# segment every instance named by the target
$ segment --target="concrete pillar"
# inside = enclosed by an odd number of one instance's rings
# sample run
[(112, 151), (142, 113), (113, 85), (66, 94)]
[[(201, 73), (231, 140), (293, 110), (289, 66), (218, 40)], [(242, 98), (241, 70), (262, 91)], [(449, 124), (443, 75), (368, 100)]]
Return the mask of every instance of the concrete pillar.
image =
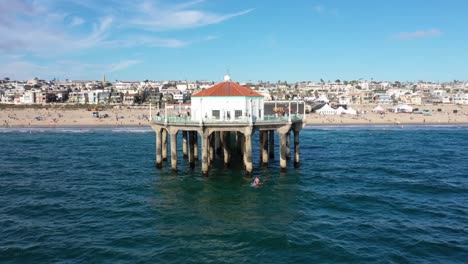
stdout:
[(215, 140), (216, 150), (216, 154), (219, 156), (221, 156), (222, 151), (221, 138), (221, 134), (218, 130), (216, 133), (215, 131)]
[(187, 131), (182, 131), (182, 135), (183, 141), (182, 143), (183, 157), (185, 160), (188, 156), (187, 139)]
[(223, 136), (222, 143), (223, 148), (224, 162), (225, 166), (229, 166), (230, 164), (231, 155), (230, 150), (230, 132), (223, 132), (222, 134)]
[(287, 151), (287, 143), (286, 145), (287, 137), (287, 133), (279, 133), (280, 143), (280, 165), (281, 171), (286, 171), (287, 163), (286, 153)]
[(253, 170), (252, 157), (252, 129), (250, 128), (246, 128), (248, 129), (245, 129), (244, 137), (245, 141), (244, 148), (244, 162), (247, 176), (251, 176)]
[(156, 167), (160, 169), (161, 167), (162, 169), (162, 150), (161, 129), (157, 128), (159, 129), (156, 129)]
[(177, 132), (179, 131), (175, 131), (170, 133), (171, 141), (170, 143), (171, 147), (171, 166), (173, 170), (177, 170)]
[(198, 132), (194, 131), (194, 136), (193, 140), (194, 144), (194, 160), (199, 160), (198, 145)]
[(193, 131), (189, 131), (188, 134), (188, 145), (189, 143), (188, 150), (188, 161), (191, 169), (192, 167), (192, 170), (195, 166), (194, 155), (194, 139), (195, 135), (193, 134), (197, 133)]
[(166, 129), (162, 129), (162, 159), (163, 161), (167, 161), (168, 152), (168, 148), (167, 137), (168, 139), (167, 131)]
[(263, 165), (267, 165), (269, 161), (268, 148), (268, 131), (260, 131), (261, 137), (261, 153), (262, 163)]
[(300, 153), (299, 136), (300, 130), (296, 129), (294, 131), (294, 149), (295, 153), (294, 158), (294, 164), (295, 168), (299, 168), (300, 166)]
[(202, 154), (202, 174), (205, 176), (209, 175), (208, 174), (209, 165), (208, 164), (208, 137), (204, 132), (201, 138), (202, 138), (202, 146), (201, 150)]
[(210, 166), (214, 161), (215, 151), (215, 133), (212, 133), (209, 137), (209, 162)]
[(291, 154), (290, 141), (291, 135), (290, 137), (290, 133), (289, 131), (286, 135), (286, 159), (289, 160), (291, 159)]
[(269, 133), (269, 157), (270, 159), (274, 159), (274, 130), (270, 130)]

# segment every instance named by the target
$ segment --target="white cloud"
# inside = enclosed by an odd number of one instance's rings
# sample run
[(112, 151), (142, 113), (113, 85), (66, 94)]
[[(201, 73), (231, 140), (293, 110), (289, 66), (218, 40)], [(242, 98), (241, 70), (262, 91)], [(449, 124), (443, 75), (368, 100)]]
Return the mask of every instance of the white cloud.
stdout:
[(200, 10), (188, 9), (194, 5), (204, 2), (205, 1), (194, 1), (182, 4), (171, 6), (154, 6), (153, 2), (145, 1), (140, 4), (138, 9), (142, 14), (129, 22), (133, 25), (147, 30), (162, 31), (182, 29), (201, 27), (214, 24), (217, 24), (230, 19), (247, 14), (253, 11), (255, 9), (249, 9), (233, 13), (225, 14), (219, 14)]
[[(137, 0), (139, 2), (122, 2), (118, 0), (69, 0), (68, 5), (73, 7), (65, 9), (60, 1), (52, 0), (0, 0), (0, 59), (2, 63), (0, 67), (0, 75), (21, 79), (37, 77), (65, 76), (69, 78), (84, 78), (91, 72), (97, 72), (108, 73), (122, 70), (143, 62), (134, 60), (129, 60), (108, 64), (83, 64), (60, 61), (64, 56), (92, 50), (98, 48), (104, 49), (108, 48), (117, 49), (132, 47), (153, 47), (178, 48), (215, 39), (213, 35), (186, 38), (170, 37), (164, 37), (153, 32), (193, 28), (215, 24), (250, 13), (253, 9), (230, 13), (211, 12), (202, 10), (200, 6), (206, 0), (195, 0), (176, 4), (168, 0), (151, 1)], [(80, 9), (85, 9), (87, 15), (80, 16), (75, 12)]]
[[(61, 10), (54, 5), (55, 1), (32, 1), (18, 0), (6, 1), (0, 0), (0, 10), (3, 14), (0, 18), (0, 52), (18, 52), (43, 57), (51, 57), (97, 47), (105, 48), (109, 46), (114, 48), (140, 46), (176, 48), (184, 47), (191, 44), (212, 39), (208, 37), (201, 37), (188, 40), (176, 38), (166, 38), (147, 33), (147, 29), (156, 31), (198, 27), (219, 23), (226, 20), (249, 13), (252, 9), (230, 14), (220, 14), (192, 9), (195, 5), (202, 4), (206, 0), (198, 0), (176, 4), (171, 3), (165, 4), (161, 1), (156, 2), (158, 6), (154, 6), (155, 2), (143, 1), (138, 5), (112, 0), (104, 0), (98, 5), (92, 1), (82, 0), (73, 0), (72, 2), (82, 7), (90, 9), (90, 13), (99, 14), (103, 9), (101, 5), (115, 6), (113, 14), (101, 14), (97, 17), (85, 19), (79, 16), (72, 15), (73, 10)], [(122, 28), (127, 29), (129, 24), (138, 30), (131, 36), (120, 33)], [(74, 27), (78, 26), (80, 30), (75, 32)]]
[(442, 35), (442, 32), (438, 29), (431, 29), (429, 30), (422, 30), (411, 32), (405, 32), (399, 33), (393, 36), (392, 38), (396, 40), (409, 40), (423, 38), (433, 37), (437, 37)]
[(189, 41), (185, 41), (177, 39), (165, 38), (154, 37), (142, 36), (127, 36), (126, 38), (114, 40), (110, 40), (105, 43), (107, 46), (119, 48), (124, 48), (138, 46), (156, 47), (177, 48), (183, 47), (193, 43)]

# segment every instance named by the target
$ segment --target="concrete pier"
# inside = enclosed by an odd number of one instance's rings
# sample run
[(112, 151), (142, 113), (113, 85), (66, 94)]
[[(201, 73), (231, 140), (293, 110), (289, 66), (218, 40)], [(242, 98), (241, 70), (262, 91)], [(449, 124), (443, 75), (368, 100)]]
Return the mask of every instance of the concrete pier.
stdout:
[[(268, 121), (256, 122), (252, 120), (232, 122), (228, 121), (224, 122), (223, 121), (206, 123), (201, 122), (169, 122), (166, 120), (154, 121), (152, 127), (156, 134), (156, 167), (160, 169), (163, 165), (163, 158), (167, 156), (167, 139), (169, 133), (170, 137), (170, 150), (171, 166), (173, 170), (177, 170), (177, 148), (178, 132), (181, 131), (182, 147), (182, 154), (187, 157), (190, 168), (194, 168), (196, 164), (196, 160), (200, 151), (201, 169), (203, 175), (208, 175), (210, 167), (214, 165), (214, 160), (216, 157), (216, 152), (220, 151), (225, 165), (229, 167), (232, 160), (232, 155), (239, 155), (233, 151), (239, 151), (245, 171), (246, 175), (252, 175), (254, 169), (252, 159), (252, 141), (255, 133), (259, 133), (258, 137), (259, 141), (259, 159), (263, 165), (268, 166), (275, 156), (275, 132), (278, 133), (279, 143), (279, 147), (280, 167), (282, 171), (286, 171), (288, 166), (288, 158), (291, 154), (291, 148), (289, 148), (291, 132), (294, 132), (294, 167), (300, 167), (300, 131), (303, 125), (302, 119), (292, 119), (291, 121), (283, 119), (276, 121)], [(200, 136), (201, 142), (201, 147), (198, 151), (198, 135)], [(231, 141), (234, 141), (231, 147)]]

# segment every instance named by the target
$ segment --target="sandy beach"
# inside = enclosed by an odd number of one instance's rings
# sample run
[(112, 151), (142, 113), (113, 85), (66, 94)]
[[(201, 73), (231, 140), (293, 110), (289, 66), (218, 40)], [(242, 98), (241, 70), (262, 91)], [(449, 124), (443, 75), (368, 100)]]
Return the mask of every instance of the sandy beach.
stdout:
[(41, 109), (27, 108), (21, 109), (7, 108), (0, 110), (0, 125), (4, 127), (48, 127), (79, 126), (148, 126), (149, 124), (148, 119), (149, 111), (144, 109), (112, 109), (99, 111), (99, 117), (94, 117), (93, 112), (86, 109), (73, 109), (45, 108)]
[[(5, 108), (0, 110), (0, 127), (52, 127), (75, 126), (149, 126), (148, 117), (149, 113), (148, 109), (112, 109), (99, 111), (99, 117), (93, 117), (93, 112), (86, 109), (36, 108)], [(393, 125), (415, 124), (419, 125), (430, 124), (468, 124), (468, 106), (451, 105), (423, 106), (417, 107), (421, 110), (432, 110), (432, 116), (426, 116), (421, 114), (393, 113), (378, 114), (371, 111), (376, 105), (354, 105), (353, 108), (360, 111), (365, 111), (366, 113), (358, 115), (321, 115), (313, 113), (306, 115), (306, 125)], [(453, 113), (455, 109), (458, 113)]]
[[(417, 125), (452, 124), (468, 124), (468, 106), (456, 105), (436, 105), (414, 106), (420, 110), (430, 110), (433, 115), (427, 116), (422, 114), (408, 113), (392, 113), (388, 112), (381, 114), (372, 112), (372, 109), (377, 105), (352, 105), (351, 107), (357, 110), (367, 112), (359, 115), (330, 115), (308, 114), (306, 118), (306, 124), (309, 125), (391, 125), (393, 124), (398, 125), (413, 124)], [(453, 113), (455, 109), (457, 113)]]

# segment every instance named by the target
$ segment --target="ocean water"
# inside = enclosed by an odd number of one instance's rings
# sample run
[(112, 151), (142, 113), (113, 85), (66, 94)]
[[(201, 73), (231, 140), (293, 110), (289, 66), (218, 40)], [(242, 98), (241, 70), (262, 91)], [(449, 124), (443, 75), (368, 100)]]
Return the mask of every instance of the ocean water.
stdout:
[(338, 263), (467, 263), (468, 256), (468, 126), (391, 127), (358, 127), (306, 127), (301, 134), (301, 168), (295, 169), (290, 165), (287, 173), (280, 173), (278, 158), (267, 167), (259, 166), (258, 145), (254, 144), (254, 176), (260, 177), (263, 183), (259, 188), (251, 187), (252, 179), (245, 177), (238, 160), (234, 161), (231, 169), (226, 169), (217, 161), (208, 177), (201, 177), (199, 164), (192, 172), (179, 154), (179, 172), (172, 172), (168, 162), (161, 171), (155, 168), (155, 135), (147, 128), (68, 128), (0, 129), (0, 263)]

